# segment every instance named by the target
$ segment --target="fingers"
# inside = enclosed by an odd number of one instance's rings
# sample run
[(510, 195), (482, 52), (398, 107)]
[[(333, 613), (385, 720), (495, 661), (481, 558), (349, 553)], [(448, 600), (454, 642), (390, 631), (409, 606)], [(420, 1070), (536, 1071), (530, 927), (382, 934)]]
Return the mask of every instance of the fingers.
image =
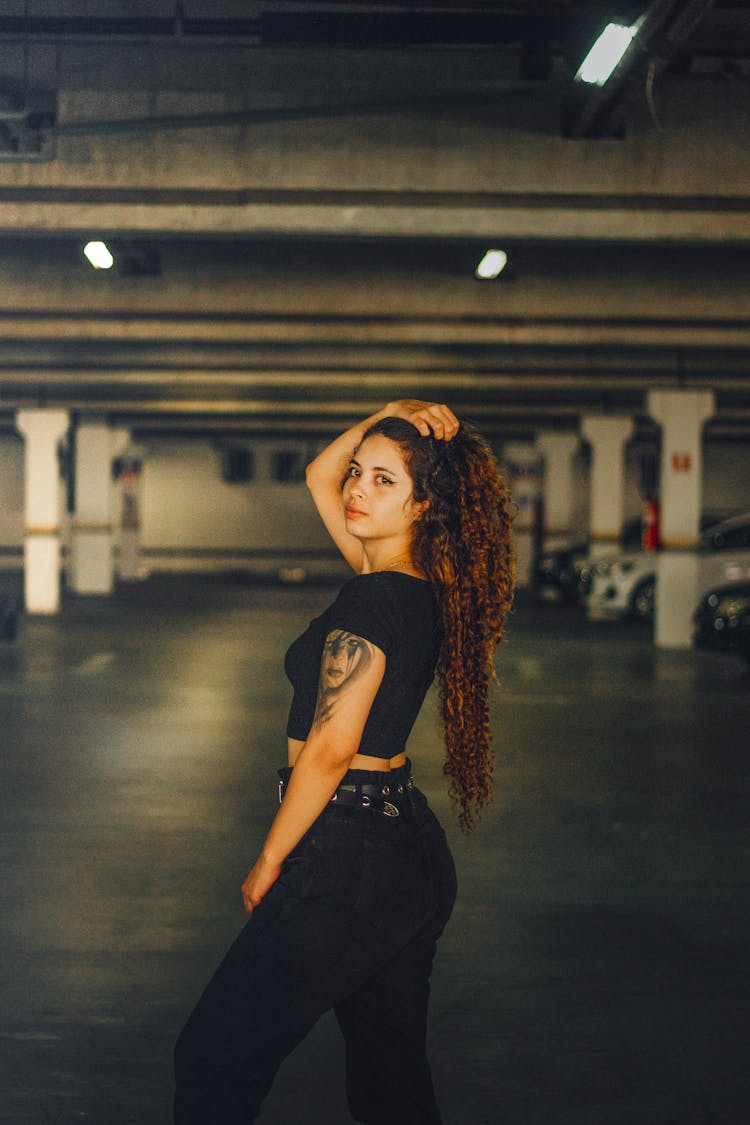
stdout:
[(260, 859), (243, 882), (241, 892), (245, 911), (249, 914), (257, 907), (279, 877), (281, 870), (281, 864), (270, 868)]
[(261, 900), (261, 897), (251, 895), (243, 890), (242, 894), (244, 910), (249, 915), (259, 904)]
[(443, 404), (421, 404), (409, 419), (417, 428), (422, 436), (427, 436), (431, 434), (438, 440), (451, 440), (459, 430), (459, 421), (453, 412)]
[(250, 875), (243, 883), (241, 891), (243, 901), (243, 905), (246, 913), (250, 914), (254, 908), (258, 906), (262, 896), (259, 896), (256, 891), (251, 890), (252, 886)]
[(422, 436), (433, 436), (439, 440), (451, 440), (458, 432), (460, 425), (458, 418), (445, 404), (432, 403), (419, 400), (404, 399), (389, 404), (385, 409), (393, 416), (400, 417), (408, 421), (417, 428)]

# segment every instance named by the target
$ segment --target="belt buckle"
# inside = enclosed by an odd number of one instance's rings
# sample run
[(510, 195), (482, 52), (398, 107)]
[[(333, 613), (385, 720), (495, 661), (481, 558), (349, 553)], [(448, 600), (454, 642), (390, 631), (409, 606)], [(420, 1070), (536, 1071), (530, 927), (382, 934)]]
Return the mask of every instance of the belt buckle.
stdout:
[(398, 817), (400, 814), (398, 809), (395, 805), (388, 801), (384, 801), (382, 810), (384, 814), (388, 817)]

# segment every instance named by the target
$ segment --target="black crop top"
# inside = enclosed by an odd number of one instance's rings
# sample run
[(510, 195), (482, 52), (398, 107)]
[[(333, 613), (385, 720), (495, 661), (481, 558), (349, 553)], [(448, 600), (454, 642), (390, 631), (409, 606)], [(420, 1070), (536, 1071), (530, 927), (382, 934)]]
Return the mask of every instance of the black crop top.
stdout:
[(365, 726), (358, 753), (389, 759), (401, 753), (434, 675), (440, 637), (440, 615), (433, 588), (428, 582), (400, 572), (381, 571), (357, 576), (347, 582), (332, 605), (310, 623), (306, 631), (292, 643), (285, 656), (285, 670), (294, 690), (287, 726), (287, 736), (303, 742), (308, 736), (316, 708), (322, 652), (325, 638), (332, 629), (342, 629), (368, 640), (382, 650), (386, 657), (386, 670)]

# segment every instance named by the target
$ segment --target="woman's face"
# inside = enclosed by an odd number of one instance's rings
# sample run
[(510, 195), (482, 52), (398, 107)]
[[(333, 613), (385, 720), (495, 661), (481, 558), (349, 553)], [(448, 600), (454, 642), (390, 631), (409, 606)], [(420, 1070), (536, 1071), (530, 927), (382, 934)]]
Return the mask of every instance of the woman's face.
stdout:
[(412, 526), (426, 505), (414, 503), (413, 494), (413, 483), (399, 446), (390, 439), (381, 434), (373, 434), (362, 442), (353, 456), (343, 490), (343, 501), (347, 530), (360, 539), (400, 539), (410, 541)]
[(367, 650), (367, 642), (357, 636), (341, 630), (334, 630), (327, 638), (324, 649), (324, 657), (321, 667), (321, 686), (327, 690), (336, 690), (345, 682), (351, 679), (366, 658)]

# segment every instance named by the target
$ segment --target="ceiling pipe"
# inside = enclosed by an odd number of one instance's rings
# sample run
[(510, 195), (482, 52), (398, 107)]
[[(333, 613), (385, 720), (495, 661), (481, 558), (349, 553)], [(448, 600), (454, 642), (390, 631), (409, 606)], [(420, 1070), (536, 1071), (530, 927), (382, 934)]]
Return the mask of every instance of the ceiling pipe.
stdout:
[[(523, 12), (488, 9), (473, 12), (454, 5), (451, 11), (378, 12), (314, 10), (265, 11), (253, 18), (191, 18), (178, 13), (173, 17), (130, 17), (0, 16), (0, 35), (74, 40), (83, 38), (130, 39), (230, 39), (234, 42), (241, 39), (268, 45), (373, 46), (478, 46), (522, 44), (530, 18)], [(561, 8), (544, 15), (547, 29), (553, 35), (563, 32), (571, 17)]]

